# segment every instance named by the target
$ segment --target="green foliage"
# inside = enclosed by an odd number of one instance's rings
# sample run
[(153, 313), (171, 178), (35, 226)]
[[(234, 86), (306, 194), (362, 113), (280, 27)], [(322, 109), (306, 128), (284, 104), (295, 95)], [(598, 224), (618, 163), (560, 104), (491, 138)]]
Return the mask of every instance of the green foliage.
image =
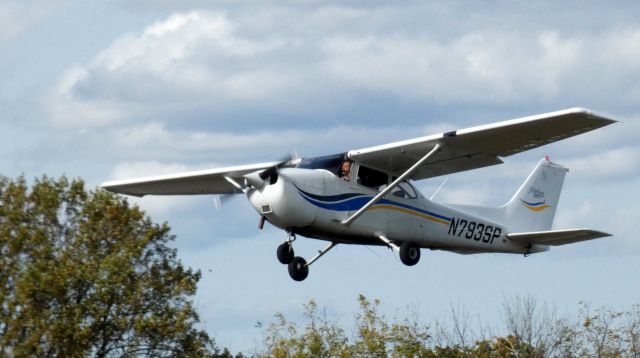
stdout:
[(155, 224), (136, 207), (131, 207), (125, 199), (101, 190), (87, 192), (82, 181), (63, 178), (55, 180), (43, 176), (29, 188), (23, 177), (16, 180), (0, 179), (0, 356), (61, 356), (68, 357), (91, 356), (101, 357), (112, 356), (210, 356), (217, 352), (212, 341), (204, 331), (194, 328), (199, 319), (189, 298), (195, 294), (200, 274), (184, 267), (176, 258), (176, 251), (166, 245), (173, 237), (167, 224)]
[(276, 314), (276, 322), (269, 325), (265, 332), (265, 351), (259, 356), (268, 357), (300, 357), (421, 357), (426, 355), (425, 343), (429, 336), (426, 329), (407, 319), (389, 324), (384, 316), (379, 314), (378, 309), (380, 303), (378, 300), (370, 301), (361, 294), (358, 299), (360, 310), (356, 316), (357, 326), (355, 337), (351, 343), (343, 329), (334, 321), (328, 320), (325, 312), (319, 313), (316, 302), (312, 300), (305, 305), (305, 316), (307, 323), (304, 328), (300, 328), (294, 323), (289, 321), (280, 313)]
[[(276, 314), (276, 322), (269, 325), (265, 331), (265, 348), (259, 357), (396, 357), (449, 358), (530, 358), (557, 357), (640, 357), (640, 305), (635, 305), (631, 311), (621, 313), (602, 308), (592, 313), (588, 305), (583, 305), (576, 323), (564, 318), (558, 319), (553, 312), (546, 309), (546, 305), (541, 310), (532, 297), (516, 297), (504, 303), (507, 335), (473, 341), (470, 337), (457, 337), (458, 342), (475, 342), (471, 344), (454, 343), (452, 333), (434, 330), (427, 326), (419, 325), (416, 313), (403, 319), (390, 321), (379, 313), (380, 302), (360, 295), (358, 299), (359, 309), (355, 316), (355, 327), (351, 336), (347, 335), (337, 322), (327, 319), (326, 313), (319, 314), (316, 302), (312, 300), (305, 307), (306, 326), (302, 327), (287, 320), (283, 314)], [(459, 328), (469, 322), (452, 322)], [(456, 321), (460, 316), (453, 311), (452, 320)], [(468, 331), (458, 329), (455, 334)], [(436, 322), (432, 327), (442, 327)]]
[(265, 343), (267, 347), (267, 352), (262, 356), (267, 356), (279, 358), (283, 357), (295, 357), (299, 358), (310, 357), (349, 357), (350, 353), (346, 348), (347, 339), (343, 330), (334, 322), (327, 320), (325, 312), (319, 313), (315, 301), (311, 300), (304, 307), (304, 315), (308, 322), (307, 326), (302, 331), (293, 323), (287, 320), (281, 313), (275, 314), (276, 322), (271, 324), (266, 328), (265, 337)]
[(640, 305), (634, 305), (630, 311), (621, 312), (602, 307), (592, 311), (590, 304), (582, 303), (579, 316), (573, 324), (568, 322), (563, 325), (558, 341), (558, 348), (560, 355), (568, 357), (582, 357), (586, 356), (601, 357), (640, 357)]

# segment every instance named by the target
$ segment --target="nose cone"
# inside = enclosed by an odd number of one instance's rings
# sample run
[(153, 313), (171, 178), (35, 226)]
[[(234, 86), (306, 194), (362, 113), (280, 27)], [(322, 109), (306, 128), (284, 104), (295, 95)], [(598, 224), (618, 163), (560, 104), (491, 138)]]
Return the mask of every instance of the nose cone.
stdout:
[(317, 213), (317, 207), (309, 203), (300, 194), (298, 190), (311, 191), (321, 196), (322, 192), (322, 175), (314, 170), (290, 168), (279, 169), (277, 181), (271, 184), (268, 180), (262, 188), (251, 190), (248, 194), (249, 201), (259, 214), (264, 216), (274, 225), (284, 229), (305, 227), (310, 225), (315, 221)]

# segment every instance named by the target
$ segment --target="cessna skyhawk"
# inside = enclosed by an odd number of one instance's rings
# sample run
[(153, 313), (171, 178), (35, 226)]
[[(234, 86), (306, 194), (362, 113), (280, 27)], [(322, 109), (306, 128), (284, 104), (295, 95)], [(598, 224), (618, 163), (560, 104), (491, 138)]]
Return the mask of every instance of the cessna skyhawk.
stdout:
[[(565, 175), (569, 170), (545, 158), (540, 161), (509, 201), (500, 207), (440, 204), (425, 197), (411, 184), (415, 181), (503, 163), (502, 158), (609, 125), (615, 121), (595, 114), (585, 109), (574, 108), (565, 110), (463, 129), (326, 156), (230, 167), (119, 181), (106, 182), (101, 186), (110, 191), (134, 196), (157, 195), (245, 194), (260, 217), (259, 228), (266, 221), (288, 232), (288, 239), (277, 248), (277, 259), (288, 267), (288, 272), (295, 281), (302, 281), (308, 276), (309, 266), (338, 244), (385, 245), (396, 251), (404, 265), (415, 265), (420, 259), (421, 249), (444, 250), (462, 254), (497, 252), (527, 255), (547, 251), (549, 247), (609, 236), (603, 232), (584, 228), (551, 230)], [(328, 241), (329, 245), (308, 261), (294, 254), (293, 245), (296, 235)]]

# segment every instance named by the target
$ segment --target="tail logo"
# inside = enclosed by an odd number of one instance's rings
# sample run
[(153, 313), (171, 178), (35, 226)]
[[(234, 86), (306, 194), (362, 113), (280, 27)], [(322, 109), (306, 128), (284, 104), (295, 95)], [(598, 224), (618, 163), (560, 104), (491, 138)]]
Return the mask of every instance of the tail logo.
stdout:
[(539, 212), (551, 207), (552, 206), (548, 204), (544, 201), (531, 203), (520, 199), (524, 206), (528, 209), (535, 212)]
[[(544, 198), (544, 192), (541, 190), (532, 186), (532, 187), (529, 188), (528, 193), (531, 194), (536, 198)], [(545, 173), (544, 173), (542, 174), (547, 174)]]

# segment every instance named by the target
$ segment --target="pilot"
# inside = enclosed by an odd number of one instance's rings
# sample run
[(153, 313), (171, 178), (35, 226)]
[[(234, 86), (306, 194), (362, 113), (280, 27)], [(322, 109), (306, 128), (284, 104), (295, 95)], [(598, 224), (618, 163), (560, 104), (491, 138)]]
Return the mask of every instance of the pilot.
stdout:
[(346, 181), (349, 181), (350, 179), (350, 171), (352, 163), (353, 162), (349, 159), (347, 159), (342, 163), (341, 170), (341, 178)]

